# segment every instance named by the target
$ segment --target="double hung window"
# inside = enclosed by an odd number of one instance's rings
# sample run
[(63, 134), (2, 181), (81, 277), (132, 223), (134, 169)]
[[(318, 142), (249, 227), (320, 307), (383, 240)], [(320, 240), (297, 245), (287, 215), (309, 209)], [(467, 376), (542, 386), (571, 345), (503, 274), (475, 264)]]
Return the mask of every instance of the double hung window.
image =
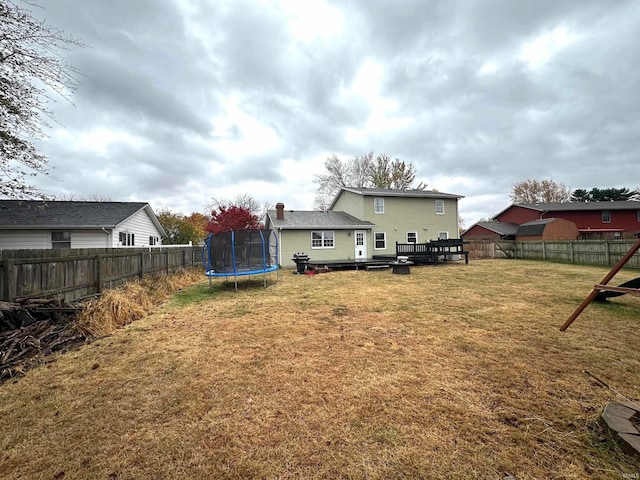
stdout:
[(334, 240), (335, 236), (333, 231), (313, 231), (311, 234), (311, 246), (313, 249), (328, 248), (334, 248), (335, 244)]

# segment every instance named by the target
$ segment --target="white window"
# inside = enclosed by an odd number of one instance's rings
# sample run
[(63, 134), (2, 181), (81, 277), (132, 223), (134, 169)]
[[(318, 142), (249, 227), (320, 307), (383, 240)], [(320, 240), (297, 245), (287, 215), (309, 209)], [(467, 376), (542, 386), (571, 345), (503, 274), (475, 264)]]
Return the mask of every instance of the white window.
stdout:
[(440, 215), (444, 215), (445, 211), (445, 209), (444, 200), (438, 198), (435, 202), (435, 214)]
[(611, 215), (609, 210), (603, 210), (601, 216), (602, 219), (602, 223), (610, 223), (611, 221)]
[(384, 232), (375, 232), (374, 235), (374, 249), (379, 250), (386, 249), (386, 233)]
[(135, 244), (135, 234), (131, 233), (121, 232), (119, 232), (119, 243), (123, 246), (134, 246)]
[(417, 243), (418, 239), (417, 236), (417, 232), (407, 232), (407, 243)]
[(374, 197), (374, 213), (379, 214), (383, 214), (384, 212), (384, 198), (378, 197)]
[(51, 233), (51, 239), (52, 249), (64, 249), (71, 248), (71, 236), (70, 231), (55, 231)]
[(438, 234), (438, 240), (445, 240), (449, 238), (449, 235), (447, 231), (439, 231)]
[(159, 237), (155, 236), (149, 236), (149, 246), (154, 246), (159, 244)]
[(313, 249), (326, 248), (334, 248), (334, 231), (313, 231), (311, 234), (311, 246)]

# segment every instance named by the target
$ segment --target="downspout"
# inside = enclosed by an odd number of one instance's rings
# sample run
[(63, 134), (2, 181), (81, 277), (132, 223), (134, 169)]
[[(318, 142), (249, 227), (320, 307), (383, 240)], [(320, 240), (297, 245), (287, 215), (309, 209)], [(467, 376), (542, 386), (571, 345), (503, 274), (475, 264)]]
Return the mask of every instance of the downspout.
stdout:
[(111, 237), (111, 233), (104, 228), (106, 227), (101, 227), (101, 229), (103, 232), (107, 234), (107, 248), (112, 248), (112, 242), (110, 241)]

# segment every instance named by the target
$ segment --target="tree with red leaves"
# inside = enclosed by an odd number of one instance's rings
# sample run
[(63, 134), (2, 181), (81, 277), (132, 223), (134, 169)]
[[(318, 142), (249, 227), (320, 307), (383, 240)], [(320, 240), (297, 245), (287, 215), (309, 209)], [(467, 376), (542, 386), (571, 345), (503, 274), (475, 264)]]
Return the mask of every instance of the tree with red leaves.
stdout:
[(233, 205), (228, 207), (221, 204), (217, 210), (212, 211), (212, 217), (206, 228), (210, 232), (217, 234), (228, 232), (233, 230), (256, 229), (262, 228), (257, 216), (253, 214), (247, 209)]

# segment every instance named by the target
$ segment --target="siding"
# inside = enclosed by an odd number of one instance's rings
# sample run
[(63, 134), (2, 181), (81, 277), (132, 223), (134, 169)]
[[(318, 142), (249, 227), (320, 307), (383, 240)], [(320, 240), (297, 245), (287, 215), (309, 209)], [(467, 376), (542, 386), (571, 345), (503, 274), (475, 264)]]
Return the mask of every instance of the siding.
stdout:
[(110, 230), (109, 233), (100, 230), (71, 230), (71, 248), (77, 249), (96, 248), (106, 248), (110, 246), (109, 240), (112, 236)]
[(51, 249), (51, 235), (49, 230), (0, 230), (0, 250), (9, 249)]
[(359, 219), (365, 219), (365, 204), (364, 200), (366, 197), (347, 191), (343, 191), (331, 210), (336, 211), (342, 211), (354, 216)]
[[(295, 253), (307, 253), (312, 261), (342, 260), (354, 258), (355, 252), (355, 242), (353, 236), (349, 237), (347, 234), (353, 230), (332, 230), (334, 233), (334, 248), (316, 249), (311, 249), (311, 230), (284, 230), (276, 232), (279, 234), (278, 240), (280, 251), (280, 264), (284, 267), (294, 267), (295, 265), (292, 258)], [(371, 236), (368, 231), (367, 237)], [(371, 252), (369, 252), (369, 257), (371, 256)]]
[(145, 209), (144, 209), (137, 212), (117, 226), (112, 237), (112, 247), (118, 247), (119, 233), (133, 233), (135, 236), (134, 242), (136, 247), (144, 247), (149, 246), (149, 236), (155, 236), (160, 237), (160, 234), (148, 214)]
[[(395, 242), (406, 243), (407, 239), (407, 232), (417, 232), (417, 241), (421, 243), (438, 239), (438, 232), (447, 231), (450, 238), (458, 238), (458, 215), (456, 199), (444, 199), (444, 215), (435, 215), (435, 199), (431, 198), (399, 197), (385, 197), (384, 214), (374, 214), (373, 209), (374, 197), (366, 196), (364, 203), (364, 213), (362, 218), (376, 224), (369, 240), (369, 255), (374, 254), (382, 255), (387, 254), (395, 254)], [(387, 239), (386, 250), (373, 250), (373, 236), (374, 232), (385, 232)]]
[(542, 212), (518, 206), (512, 206), (494, 218), (501, 223), (515, 223), (519, 225), (527, 222), (541, 218)]

